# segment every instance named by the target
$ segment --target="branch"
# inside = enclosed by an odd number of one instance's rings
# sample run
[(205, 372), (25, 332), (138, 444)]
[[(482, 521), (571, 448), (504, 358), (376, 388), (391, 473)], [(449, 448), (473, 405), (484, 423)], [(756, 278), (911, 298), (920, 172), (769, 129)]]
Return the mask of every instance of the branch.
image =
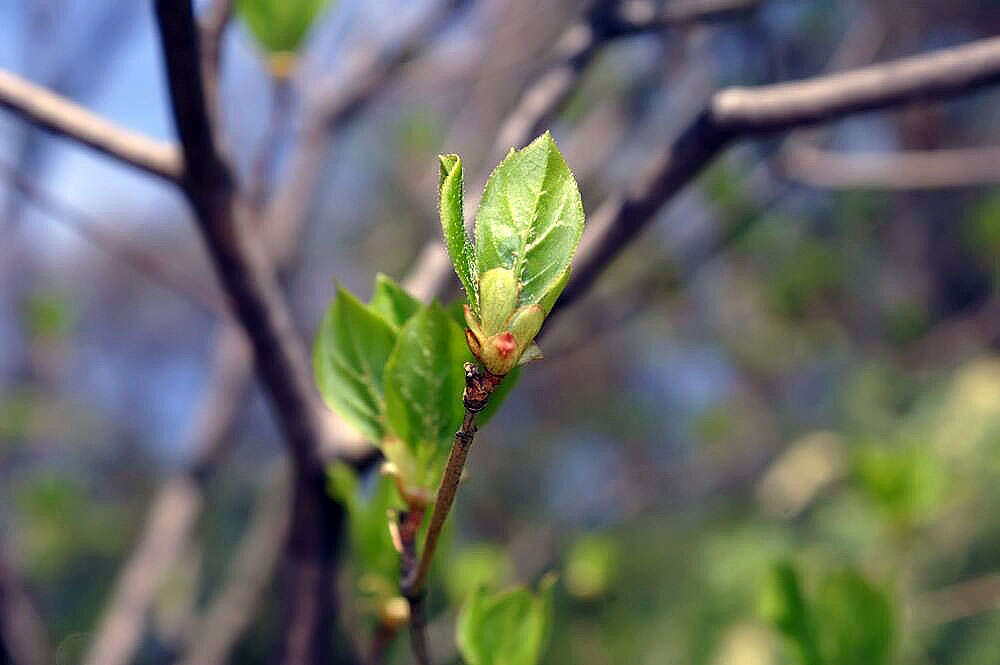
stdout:
[(779, 168), (786, 177), (812, 187), (838, 190), (849, 189), (910, 190), (984, 186), (1000, 184), (1000, 148), (992, 147), (899, 152), (893, 153), (846, 153), (818, 148), (801, 141), (796, 141), (785, 147), (779, 158)]
[(120, 127), (78, 105), (73, 102), (4, 70), (0, 70), (0, 106), (5, 108), (46, 130), (71, 138), (104, 154), (171, 182), (176, 182), (180, 176), (183, 165), (180, 153), (175, 145), (153, 139)]
[[(447, 24), (456, 11), (470, 0), (438, 0), (433, 8), (401, 36), (390, 40), (379, 52), (368, 51), (354, 54), (346, 85), (332, 78), (315, 85), (316, 92), (306, 101), (306, 117), (292, 149), (291, 163), (283, 180), (284, 185), (274, 196), (266, 210), (267, 228), (299, 227), (306, 215), (325, 161), (331, 135), (350, 121), (382, 90), (390, 79)], [(268, 242), (280, 253), (291, 253), (292, 248)], [(297, 231), (282, 234), (287, 238), (297, 237)]]
[(202, 73), (209, 116), (213, 123), (217, 125), (218, 121), (218, 83), (222, 36), (232, 16), (234, 8), (234, 0), (212, 0), (210, 6), (205, 10), (199, 26), (202, 61)]
[(297, 335), (291, 312), (261, 245), (247, 228), (248, 210), (236, 194), (231, 171), (219, 153), (206, 106), (193, 11), (189, 0), (157, 0), (155, 4), (174, 116), (186, 166), (180, 182), (197, 216), (198, 223), (217, 271), (252, 345), (259, 373), (283, 431), (294, 465), (294, 504), (289, 550), (288, 586), (285, 611), (287, 621), (281, 659), (287, 663), (317, 663), (330, 653), (333, 569), (344, 518), (343, 508), (327, 496), (320, 450), (324, 438), (325, 412), (313, 390), (305, 349)]
[(12, 665), (44, 665), (50, 661), (46, 646), (45, 632), (41, 620), (24, 589), (19, 578), (1, 549), (0, 551), (0, 654), (6, 655)]
[(274, 574), (288, 530), (290, 510), (290, 494), (287, 479), (283, 476), (277, 487), (267, 487), (260, 495), (250, 524), (235, 553), (223, 588), (217, 593), (203, 619), (198, 623), (189, 640), (181, 665), (222, 665), (238, 639), (248, 626), (261, 600), (261, 596)]
[(204, 311), (214, 315), (227, 316), (225, 305), (214, 292), (207, 293), (170, 264), (162, 261), (155, 255), (131, 246), (113, 233), (103, 230), (100, 224), (86, 213), (38, 186), (26, 178), (10, 164), (0, 160), (0, 177), (24, 198), (30, 201), (56, 221), (72, 229), (99, 249), (144, 275), (158, 285), (174, 293)]
[(819, 123), (858, 113), (891, 107), (919, 100), (948, 97), (1000, 81), (1000, 38), (992, 38), (922, 56), (913, 57), (843, 73), (797, 82), (750, 88), (731, 88), (716, 93), (702, 112), (657, 161), (643, 182), (631, 192), (613, 197), (594, 214), (577, 257), (573, 278), (558, 302), (565, 307), (581, 296), (609, 262), (655, 218), (655, 213), (724, 149), (737, 140)]

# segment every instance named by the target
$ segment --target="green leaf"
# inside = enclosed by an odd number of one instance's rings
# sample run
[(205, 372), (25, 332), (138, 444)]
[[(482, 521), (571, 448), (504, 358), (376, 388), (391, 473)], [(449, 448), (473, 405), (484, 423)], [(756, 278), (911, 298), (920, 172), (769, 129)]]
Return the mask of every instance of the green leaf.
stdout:
[(379, 445), (385, 435), (385, 391), (383, 385), (384, 369), (395, 344), (397, 335), (391, 324), (343, 289), (338, 287), (336, 296), (321, 324), (314, 343), (313, 363), (317, 386), (327, 405), (374, 444)]
[(802, 665), (822, 665), (814, 622), (802, 591), (797, 571), (790, 562), (781, 562), (774, 567), (761, 595), (759, 602), (760, 613), (783, 635), (796, 654), (798, 662)]
[(256, 41), (269, 53), (294, 52), (301, 46), (308, 31), (317, 17), (330, 0), (240, 0), (238, 4), (238, 12)]
[(476, 227), (477, 270), (482, 274), (499, 266), (512, 270), (518, 278), (521, 290), (519, 304), (541, 303), (544, 297), (554, 303), (550, 293), (563, 278), (582, 235), (584, 216), (581, 198), (573, 176), (550, 134), (546, 132), (522, 150), (510, 152), (490, 176), (477, 214)]
[(892, 606), (885, 594), (875, 588), (855, 570), (846, 570), (829, 575), (822, 583), (816, 596), (815, 611), (825, 665), (883, 665), (889, 662), (894, 632), (894, 618)]
[(476, 289), (477, 273), (473, 249), (465, 230), (463, 200), (463, 169), (461, 159), (458, 155), (440, 155), (440, 162), (440, 217), (446, 246), (454, 268), (467, 293), (470, 305), (477, 314), (479, 310), (478, 293)]
[[(367, 589), (379, 595), (390, 597), (398, 593), (399, 556), (393, 545), (386, 521), (388, 510), (404, 508), (391, 477), (380, 474), (376, 476), (373, 487), (363, 496), (357, 472), (343, 462), (336, 462), (327, 467), (329, 493), (345, 505), (349, 518), (349, 532), (351, 548), (364, 575)], [(370, 576), (375, 576), (378, 580), (373, 585)]]
[(397, 328), (401, 327), (404, 323), (420, 309), (421, 303), (410, 295), (396, 282), (382, 273), (378, 273), (376, 277), (374, 293), (369, 307)]
[(465, 378), (463, 363), (471, 359), (463, 333), (439, 304), (435, 303), (424, 307), (401, 327), (398, 342), (385, 367), (386, 412), (391, 432), (402, 441), (409, 455), (407, 460), (393, 459), (393, 453), (386, 449), (387, 456), (397, 463), (407, 482), (436, 489), (435, 468), (450, 448), (451, 440), (464, 415), (462, 396)]
[(525, 588), (516, 588), (497, 593), (489, 593), (482, 589), (472, 595), (464, 607), (459, 617), (456, 630), (456, 640), (460, 653), (468, 665), (536, 665), (540, 660), (547, 645), (551, 622), (551, 579), (545, 579), (542, 583), (539, 593), (535, 594)]
[(447, 562), (447, 575), (442, 579), (450, 597), (458, 604), (483, 588), (494, 589), (508, 582), (512, 575), (512, 564), (506, 549), (490, 544), (483, 543), (465, 547), (454, 554)]

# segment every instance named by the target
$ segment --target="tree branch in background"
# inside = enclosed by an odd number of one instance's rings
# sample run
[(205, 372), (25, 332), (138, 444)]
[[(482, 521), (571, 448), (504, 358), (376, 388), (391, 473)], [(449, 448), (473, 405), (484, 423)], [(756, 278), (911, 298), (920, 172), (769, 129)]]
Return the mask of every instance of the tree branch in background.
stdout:
[(179, 296), (205, 312), (219, 316), (228, 316), (225, 304), (214, 290), (194, 285), (185, 273), (162, 261), (157, 256), (132, 246), (113, 232), (102, 229), (100, 224), (83, 211), (62, 200), (27, 179), (11, 165), (0, 159), (0, 177), (5, 181), (21, 196), (30, 201), (54, 220), (69, 227), (101, 251), (129, 266), (163, 288)]
[(893, 153), (846, 153), (818, 148), (801, 141), (796, 141), (785, 147), (779, 157), (779, 168), (786, 177), (809, 186), (826, 189), (863, 189), (896, 190), (941, 189), (1000, 184), (1000, 148), (992, 147), (897, 152)]
[(285, 597), (286, 628), (283, 632), (282, 663), (319, 663), (331, 654), (333, 572), (344, 519), (343, 509), (326, 494), (324, 465), (319, 454), (324, 436), (324, 411), (312, 387), (305, 350), (296, 332), (291, 312), (261, 245), (249, 231), (245, 204), (237, 197), (231, 170), (219, 153), (205, 101), (194, 16), (189, 0), (156, 0), (155, 9), (162, 42), (173, 113), (186, 163), (180, 182), (195, 212), (212, 260), (253, 347), (258, 370), (284, 434), (294, 465), (292, 528), (288, 544), (288, 584)]
[(0, 656), (5, 656), (12, 665), (45, 665), (51, 661), (46, 644), (45, 631), (41, 620), (25, 590), (19, 577), (6, 557), (4, 551), (0, 548)]
[(216, 595), (203, 618), (199, 621), (190, 637), (180, 665), (222, 665), (228, 661), (228, 656), (238, 639), (248, 627), (254, 613), (249, 610), (258, 606), (261, 595), (273, 577), (287, 536), (289, 522), (290, 490), (287, 473), (282, 473), (277, 486), (268, 486), (260, 494), (249, 526), (235, 553), (222, 588)]
[(226, 27), (229, 23), (234, 10), (234, 0), (213, 0), (204, 12), (200, 21), (199, 26), (202, 60), (202, 74), (209, 117), (214, 125), (218, 128), (218, 83), (219, 75), (222, 37)]
[[(92, 648), (91, 653), (102, 657), (87, 660), (94, 665), (125, 665), (138, 645), (148, 611), (159, 583), (176, 563), (204, 504), (204, 485), (225, 450), (224, 445), (254, 376), (252, 351), (241, 326), (226, 322), (218, 330), (208, 379), (190, 442), (181, 448), (197, 451), (190, 463), (166, 482), (152, 502), (153, 507), (138, 546), (128, 561), (119, 579), (94, 643), (107, 642), (116, 646), (113, 650)], [(256, 228), (263, 236), (272, 260), (279, 271), (289, 270), (300, 227), (276, 218), (257, 220)], [(368, 90), (382, 90), (387, 80), (398, 70), (391, 68), (377, 68), (378, 62), (370, 62), (372, 69), (358, 71), (357, 76), (369, 85), (347, 82), (345, 89), (362, 96), (354, 99), (345, 92), (341, 98), (341, 105), (355, 107), (357, 112), (375, 98)], [(322, 454), (327, 458), (338, 456), (363, 465), (371, 451), (359, 441), (338, 430), (335, 445), (326, 445)], [(350, 115), (340, 114), (326, 125), (318, 143), (322, 145), (350, 119)], [(424, 29), (419, 25), (401, 41), (421, 46), (427, 46), (420, 34)], [(224, 0), (207, 13), (202, 28), (203, 44), (210, 31), (211, 16), (216, 16)], [(169, 523), (155, 517), (163, 513), (157, 507), (164, 503), (174, 505), (174, 519)], [(248, 620), (256, 609), (252, 603), (239, 608)], [(168, 541), (172, 546), (157, 551), (150, 543)], [(233, 629), (244, 629), (248, 621), (234, 621), (228, 624)], [(316, 147), (309, 143), (298, 148), (311, 150)], [(233, 639), (217, 642), (232, 647)], [(284, 189), (299, 187), (294, 183), (286, 183)], [(209, 59), (209, 53), (204, 53), (203, 60)], [(251, 530), (245, 538), (254, 537)]]
[(0, 70), (0, 106), (45, 129), (75, 140), (111, 157), (169, 181), (176, 182), (180, 177), (183, 164), (177, 145), (155, 140), (123, 128), (44, 88), (33, 84), (9, 72)]
[(655, 213), (725, 148), (738, 140), (836, 119), (847, 115), (891, 107), (914, 101), (949, 97), (1000, 81), (1000, 38), (993, 38), (924, 55), (803, 81), (750, 88), (730, 88), (716, 93), (702, 112), (655, 163), (642, 182), (629, 193), (615, 196), (599, 209), (588, 226), (575, 264), (574, 275), (557, 306), (567, 306), (581, 295), (610, 261), (655, 218)]

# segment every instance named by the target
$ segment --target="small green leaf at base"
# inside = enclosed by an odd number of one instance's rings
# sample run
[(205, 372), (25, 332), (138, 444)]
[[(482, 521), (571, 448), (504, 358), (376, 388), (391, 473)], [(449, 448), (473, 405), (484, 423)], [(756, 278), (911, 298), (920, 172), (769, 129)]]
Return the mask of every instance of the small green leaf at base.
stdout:
[(386, 415), (391, 433), (404, 447), (396, 445), (384, 450), (392, 462), (394, 456), (406, 455), (406, 459), (399, 459), (398, 467), (410, 477), (403, 478), (404, 482), (422, 488), (436, 488), (437, 477), (434, 472), (449, 450), (452, 438), (464, 415), (462, 396), (465, 380), (463, 363), (471, 359), (462, 331), (437, 303), (423, 308), (406, 322), (400, 331), (399, 339), (385, 366)]
[(490, 593), (482, 589), (472, 595), (461, 612), (456, 629), (456, 640), (460, 653), (468, 665), (537, 665), (540, 661), (548, 642), (551, 623), (553, 578), (547, 576), (542, 582), (537, 595), (526, 588), (516, 588), (496, 593)]
[(238, 12), (256, 41), (269, 53), (295, 53), (301, 46), (310, 28), (329, 0), (239, 0), (237, 7)]
[(319, 328), (314, 344), (313, 365), (317, 386), (327, 405), (371, 442), (378, 443), (385, 436), (383, 372), (396, 341), (396, 333), (390, 323), (360, 302), (344, 289), (338, 287), (337, 294)]

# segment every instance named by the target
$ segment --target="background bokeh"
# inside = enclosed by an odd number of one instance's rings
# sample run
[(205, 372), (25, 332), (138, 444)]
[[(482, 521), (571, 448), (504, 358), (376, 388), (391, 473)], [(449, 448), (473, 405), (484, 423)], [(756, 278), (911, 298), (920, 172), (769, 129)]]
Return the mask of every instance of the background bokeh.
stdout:
[[(809, 171), (808, 150), (851, 152), (977, 149), (1000, 143), (1000, 91), (987, 89), (957, 99), (856, 116), (812, 132), (743, 143), (728, 152), (659, 214), (657, 223), (619, 257), (587, 296), (553, 321), (543, 343), (546, 359), (525, 369), (518, 388), (476, 441), (432, 601), (434, 650), (451, 651), (454, 613), (474, 584), (534, 583), (549, 569), (559, 572), (553, 637), (546, 664), (837, 664), (989, 665), (1000, 661), (1000, 186), (988, 178), (934, 187), (839, 181), (832, 166)], [(195, 297), (216, 298), (218, 287), (183, 198), (157, 181), (1, 113), (0, 141), (0, 551), (38, 610), (56, 664), (79, 662), (121, 568), (135, 546), (157, 488), (197, 453), (189, 444), (212, 361), (218, 319)], [(377, 271), (401, 278), (439, 228), (435, 213), (438, 152), (459, 152), (473, 175), (490, 168), (496, 130), (582, 7), (567, 0), (481, 0), (453, 15), (326, 144), (287, 286), (302, 331), (310, 338), (338, 281), (366, 299)], [(722, 22), (624, 38), (605, 45), (550, 126), (580, 182), (587, 211), (633, 180), (719, 88), (800, 78), (958, 44), (1000, 32), (1000, 3), (990, 0), (915, 3), (902, 0), (765, 0), (756, 11)], [(160, 139), (174, 136), (150, 4), (91, 0), (0, 0), (0, 65), (134, 129)], [(278, 92), (259, 46), (238, 17), (224, 34), (219, 105), (227, 144), (244, 182), (256, 183), (262, 206), (288, 169), (308, 99), (316, 87), (349, 78), (359, 56), (390, 47), (430, 7), (427, 2), (338, 0), (318, 17), (289, 83)], [(226, 584), (258, 516), (280, 498), (283, 449), (267, 403), (254, 387), (208, 476), (204, 511), (174, 570), (159, 587), (135, 663), (165, 663), (184, 653), (218, 590)], [(266, 662), (279, 626), (278, 583), (266, 572), (231, 662)], [(346, 579), (340, 593), (347, 639), (367, 641), (363, 595)], [(165, 265), (187, 288), (166, 288), (124, 256), (133, 251)], [(405, 648), (396, 648), (393, 662), (411, 662)]]

